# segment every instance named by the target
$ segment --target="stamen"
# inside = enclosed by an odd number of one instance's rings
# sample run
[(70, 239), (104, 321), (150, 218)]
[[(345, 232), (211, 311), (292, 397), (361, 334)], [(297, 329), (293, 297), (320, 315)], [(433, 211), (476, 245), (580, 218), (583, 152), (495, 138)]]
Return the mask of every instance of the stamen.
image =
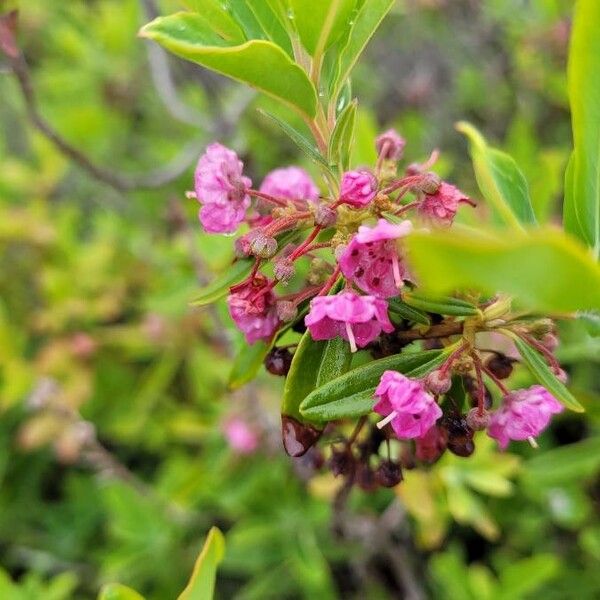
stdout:
[(539, 446), (536, 440), (531, 436), (530, 435), (527, 439), (532, 448), (537, 449), (539, 448)]
[(193, 191), (186, 191), (185, 193), (185, 197), (188, 199), (197, 199), (197, 196), (195, 192)]
[(350, 344), (352, 354), (353, 353), (357, 352), (357, 347), (355, 338), (353, 333), (352, 328), (349, 322), (345, 323), (346, 332), (348, 336), (348, 340)]
[(398, 258), (397, 254), (394, 251), (392, 258), (392, 266), (393, 274), (397, 289), (403, 287), (403, 281), (401, 277)]
[(397, 411), (392, 411), (390, 414), (380, 421), (376, 423), (376, 425), (378, 429), (382, 429), (384, 427), (394, 419), (397, 415)]

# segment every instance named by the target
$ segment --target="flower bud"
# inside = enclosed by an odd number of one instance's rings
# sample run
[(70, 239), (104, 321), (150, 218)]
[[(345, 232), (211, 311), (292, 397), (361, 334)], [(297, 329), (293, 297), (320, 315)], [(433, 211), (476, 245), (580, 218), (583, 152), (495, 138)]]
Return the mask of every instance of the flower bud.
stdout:
[(392, 488), (399, 484), (403, 479), (402, 470), (400, 464), (389, 460), (383, 460), (375, 472), (376, 482), (383, 487), (388, 488)]
[(514, 360), (500, 353), (496, 353), (487, 360), (486, 367), (499, 379), (506, 379), (513, 373), (513, 364)]
[(283, 257), (274, 262), (274, 277), (280, 282), (284, 285), (288, 283), (295, 273), (295, 267), (292, 261), (287, 258)]
[(555, 371), (554, 374), (558, 380), (564, 384), (566, 384), (567, 383), (569, 378), (568, 375), (565, 370), (561, 368)]
[(295, 319), (298, 313), (297, 307), (292, 301), (284, 300), (279, 300), (276, 304), (276, 310), (277, 316), (281, 321), (285, 322), (289, 322)]
[(276, 254), (278, 246), (275, 238), (266, 235), (261, 232), (254, 237), (250, 243), (250, 250), (253, 255), (260, 258), (267, 259), (272, 257)]
[(323, 228), (327, 228), (331, 227), (336, 224), (337, 218), (337, 211), (328, 206), (324, 204), (320, 204), (315, 207), (314, 215), (314, 219), (315, 225), (319, 226)]
[(480, 431), (485, 430), (488, 426), (490, 422), (490, 413), (484, 409), (480, 414), (479, 408), (471, 408), (467, 414), (466, 418), (466, 422), (469, 427), (475, 431)]
[(434, 395), (442, 395), (449, 391), (451, 384), (451, 379), (448, 373), (441, 370), (440, 368), (429, 373), (424, 380), (425, 387)]
[(288, 374), (291, 364), (293, 356), (289, 349), (285, 348), (280, 348), (274, 347), (267, 355), (264, 360), (264, 365), (267, 371), (272, 374), (278, 376), (285, 376)]
[(340, 194), (340, 200), (344, 203), (348, 204), (356, 208), (361, 208), (366, 206), (376, 197), (378, 183), (374, 175), (370, 172), (366, 170), (359, 170), (355, 171), (349, 171), (344, 173), (342, 178)]
[(399, 160), (402, 156), (406, 141), (394, 129), (390, 129), (376, 137), (375, 145), (378, 154), (382, 159), (395, 161)]
[(251, 246), (252, 241), (257, 235), (261, 234), (261, 230), (257, 229), (252, 230), (235, 240), (234, 245), (234, 251), (237, 258), (243, 258), (247, 257), (252, 253)]
[(559, 344), (559, 341), (556, 335), (552, 333), (548, 333), (543, 335), (540, 341), (545, 348), (551, 352), (554, 352), (557, 348)]

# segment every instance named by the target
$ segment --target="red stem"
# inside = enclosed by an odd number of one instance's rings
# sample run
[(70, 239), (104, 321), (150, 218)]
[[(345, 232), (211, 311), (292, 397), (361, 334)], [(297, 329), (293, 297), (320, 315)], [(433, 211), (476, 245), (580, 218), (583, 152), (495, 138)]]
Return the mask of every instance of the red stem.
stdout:
[(323, 287), (318, 294), (320, 296), (327, 295), (337, 280), (339, 276), (341, 271), (338, 264), (335, 269), (331, 275), (328, 279)]
[(298, 246), (288, 257), (290, 261), (294, 261), (301, 256), (305, 252), (306, 252), (311, 243), (318, 235), (323, 228), (320, 226), (316, 226), (310, 234), (303, 243)]

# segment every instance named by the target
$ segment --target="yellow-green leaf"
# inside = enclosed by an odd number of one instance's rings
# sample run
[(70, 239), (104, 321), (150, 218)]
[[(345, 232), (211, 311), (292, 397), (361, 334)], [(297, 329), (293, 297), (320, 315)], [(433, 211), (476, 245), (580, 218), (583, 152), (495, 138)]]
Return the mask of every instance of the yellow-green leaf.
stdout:
[(410, 263), (422, 288), (429, 292), (441, 294), (462, 290), (475, 289), (491, 294), (502, 292), (515, 296), (525, 307), (547, 312), (570, 312), (581, 310), (596, 309), (600, 307), (600, 267), (589, 252), (559, 230), (552, 228), (541, 228), (526, 232), (512, 231), (510, 235), (489, 231), (477, 231), (455, 226), (452, 231), (416, 231), (406, 239), (410, 254)]
[(128, 587), (118, 583), (110, 583), (103, 586), (98, 597), (98, 600), (144, 600), (144, 597), (134, 590)]
[(216, 575), (217, 568), (223, 558), (225, 550), (225, 543), (224, 538), (220, 530), (212, 526), (202, 550), (195, 563), (192, 575), (187, 585), (177, 600), (210, 600), (213, 598)]

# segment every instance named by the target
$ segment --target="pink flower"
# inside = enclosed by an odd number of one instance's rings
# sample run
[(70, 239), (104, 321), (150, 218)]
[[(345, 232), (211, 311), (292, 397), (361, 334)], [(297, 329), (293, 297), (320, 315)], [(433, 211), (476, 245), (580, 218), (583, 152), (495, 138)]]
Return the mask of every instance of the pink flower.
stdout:
[(404, 221), (397, 225), (392, 224), (381, 218), (374, 227), (360, 226), (357, 233), (344, 251), (339, 260), (342, 273), (364, 291), (377, 297), (386, 298), (398, 295), (398, 290), (403, 284), (403, 279), (409, 278), (408, 272), (399, 255), (395, 240), (407, 235), (412, 229), (411, 221)]
[(385, 371), (375, 392), (378, 401), (373, 410), (386, 418), (377, 424), (381, 428), (390, 422), (397, 437), (403, 439), (424, 437), (435, 423), (442, 415), (442, 411), (430, 394), (426, 392), (423, 384), (419, 381), (413, 380), (395, 371)]
[(387, 313), (387, 304), (384, 300), (370, 296), (360, 296), (352, 292), (344, 292), (333, 296), (317, 296), (311, 301), (310, 310), (304, 321), (314, 340), (325, 340), (340, 336), (349, 341), (353, 353), (360, 347), (364, 347), (376, 338), (382, 331), (390, 333), (394, 330)]
[(251, 185), (251, 180), (242, 175), (243, 164), (235, 152), (217, 143), (213, 143), (207, 147), (206, 152), (199, 159), (195, 173), (195, 189), (196, 197), (203, 205), (199, 214), (200, 221), (207, 232), (218, 233), (230, 233), (235, 231), (240, 223), (244, 219), (246, 211), (250, 205), (250, 197), (247, 192)]
[(563, 407), (543, 386), (535, 385), (530, 388), (509, 393), (504, 398), (503, 405), (492, 414), (490, 424), (488, 428), (488, 435), (497, 440), (503, 450), (508, 446), (509, 440), (528, 440), (534, 445), (534, 440), (549, 424), (553, 414), (562, 413)]
[(376, 137), (376, 147), (377, 153), (385, 159), (397, 161), (401, 158), (406, 142), (394, 129), (390, 129)]
[(464, 202), (470, 203), (469, 198), (454, 186), (443, 181), (436, 192), (432, 194), (424, 194), (423, 200), (419, 203), (418, 210), (423, 218), (432, 223), (439, 226), (451, 226), (458, 209), (459, 203)]
[(308, 173), (304, 169), (294, 166), (276, 169), (272, 171), (266, 176), (261, 185), (259, 191), (277, 198), (282, 198), (292, 200), (305, 200), (316, 201), (319, 197), (319, 190)]
[(228, 298), (229, 312), (236, 325), (244, 333), (248, 343), (252, 344), (261, 339), (269, 340), (279, 325), (276, 309), (276, 303), (275, 296), (271, 290), (269, 281), (263, 275), (257, 275), (252, 281), (236, 289)]
[(342, 177), (340, 195), (340, 200), (345, 203), (357, 208), (366, 206), (375, 198), (377, 191), (377, 180), (373, 174), (365, 170), (359, 170), (345, 172)]
[(237, 416), (226, 421), (223, 425), (223, 432), (228, 443), (232, 450), (240, 454), (251, 454), (257, 449), (259, 442), (256, 432), (242, 419)]

